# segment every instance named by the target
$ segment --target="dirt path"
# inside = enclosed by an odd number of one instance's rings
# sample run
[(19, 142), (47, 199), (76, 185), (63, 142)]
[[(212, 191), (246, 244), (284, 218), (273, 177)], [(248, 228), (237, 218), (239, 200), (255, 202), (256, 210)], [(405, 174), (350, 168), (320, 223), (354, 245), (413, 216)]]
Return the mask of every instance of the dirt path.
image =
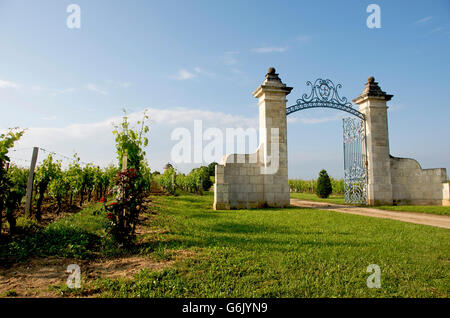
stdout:
[(357, 207), (337, 204), (333, 204), (322, 202), (317, 202), (295, 199), (291, 199), (290, 203), (295, 206), (312, 208), (325, 210), (329, 210), (337, 212), (361, 215), (366, 216), (392, 219), (401, 221), (438, 227), (450, 229), (450, 216), (445, 216), (421, 213), (409, 212), (399, 212), (382, 210), (373, 208)]
[[(10, 292), (15, 291), (13, 296), (24, 297), (61, 297), (57, 289), (51, 287), (56, 286), (64, 286), (69, 275), (66, 271), (69, 264), (76, 264), (80, 266), (81, 272), (82, 285), (93, 281), (98, 278), (131, 278), (141, 270), (146, 269), (153, 271), (157, 271), (174, 265), (175, 261), (192, 256), (192, 252), (181, 250), (177, 250), (171, 255), (170, 260), (160, 261), (153, 260), (145, 257), (135, 255), (118, 258), (92, 261), (51, 257), (46, 258), (32, 259), (23, 264), (16, 264), (12, 267), (8, 269), (4, 269), (0, 268), (0, 298), (7, 296), (8, 291)], [(84, 296), (95, 296), (95, 294), (89, 294)]]

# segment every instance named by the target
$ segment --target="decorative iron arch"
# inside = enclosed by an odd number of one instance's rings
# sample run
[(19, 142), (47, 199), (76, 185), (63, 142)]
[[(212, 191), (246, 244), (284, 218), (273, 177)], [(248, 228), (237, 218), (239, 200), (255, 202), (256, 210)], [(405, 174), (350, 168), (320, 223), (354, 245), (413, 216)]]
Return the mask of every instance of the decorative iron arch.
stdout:
[(365, 119), (365, 115), (357, 110), (353, 108), (352, 104), (348, 101), (346, 97), (340, 97), (337, 90), (341, 88), (341, 84), (335, 85), (330, 79), (316, 79), (313, 85), (309, 80), (305, 83), (312, 88), (309, 97), (306, 93), (302, 95), (302, 98), (296, 100), (296, 104), (291, 106), (286, 109), (286, 116), (297, 111), (310, 108), (329, 108), (341, 110), (351, 114), (359, 118), (364, 121)]

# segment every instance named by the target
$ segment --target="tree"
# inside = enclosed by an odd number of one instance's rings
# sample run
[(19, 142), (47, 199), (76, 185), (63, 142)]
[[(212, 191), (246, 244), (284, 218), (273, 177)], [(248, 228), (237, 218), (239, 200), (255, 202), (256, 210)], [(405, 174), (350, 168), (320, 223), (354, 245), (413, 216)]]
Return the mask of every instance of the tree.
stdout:
[(330, 178), (327, 173), (326, 170), (321, 170), (319, 174), (319, 176), (317, 180), (316, 193), (320, 198), (327, 198), (332, 192), (332, 187), (331, 183)]
[(215, 166), (219, 164), (217, 162), (213, 162), (209, 164), (207, 168), (209, 173), (209, 177), (210, 176), (214, 177), (215, 175)]
[(210, 169), (211, 163), (208, 167), (204, 166), (201, 166), (198, 170), (198, 172), (200, 176), (201, 187), (203, 191), (209, 191), (211, 187), (213, 184), (210, 177)]

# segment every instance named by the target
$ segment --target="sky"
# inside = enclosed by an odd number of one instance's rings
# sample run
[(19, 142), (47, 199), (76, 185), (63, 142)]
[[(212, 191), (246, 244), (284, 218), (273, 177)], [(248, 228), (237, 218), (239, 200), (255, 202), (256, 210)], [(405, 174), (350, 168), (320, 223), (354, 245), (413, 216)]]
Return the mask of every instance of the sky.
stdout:
[[(294, 88), (288, 98), (288, 106), (295, 104), (295, 100), (308, 91), (306, 82), (325, 77), (343, 85), (339, 95), (351, 100), (361, 93), (369, 76), (374, 76), (383, 90), (394, 96), (389, 103), (388, 118), (391, 152), (392, 156), (416, 158), (423, 168), (450, 168), (450, 76), (450, 1), (254, 1), (184, 0), (172, 1), (64, 0), (44, 1), (0, 0), (0, 130), (15, 127), (27, 128), (25, 135), (11, 154), (13, 161), (27, 165), (33, 146), (69, 156), (76, 151), (83, 161), (103, 166), (116, 161), (112, 122), (119, 123), (125, 107), (132, 120), (137, 120), (144, 109), (148, 109), (150, 132), (146, 153), (152, 169), (161, 171), (163, 166), (171, 160), (171, 150), (177, 141), (170, 138), (174, 129), (184, 127), (193, 132), (194, 120), (202, 120), (203, 128), (258, 127), (258, 105), (252, 93), (263, 81), (268, 68), (273, 65), (284, 83)], [(288, 161), (290, 178), (316, 178), (320, 169), (326, 169), (330, 175), (339, 178), (343, 176), (342, 118), (348, 115), (334, 109), (303, 110), (288, 116)], [(373, 2), (381, 8), (381, 28), (368, 28), (366, 7)], [(67, 27), (67, 6), (73, 3), (79, 5), (81, 22), (80, 29)], [(174, 165), (183, 173), (201, 163)], [(39, 160), (45, 159), (45, 152), (40, 152)]]

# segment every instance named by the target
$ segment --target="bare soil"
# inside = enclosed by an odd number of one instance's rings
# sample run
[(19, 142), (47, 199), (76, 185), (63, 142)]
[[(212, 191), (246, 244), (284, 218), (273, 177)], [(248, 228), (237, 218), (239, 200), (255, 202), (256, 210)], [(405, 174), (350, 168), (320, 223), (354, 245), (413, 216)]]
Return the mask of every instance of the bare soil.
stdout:
[(0, 297), (10, 296), (23, 297), (60, 297), (61, 295), (57, 288), (51, 288), (57, 286), (64, 286), (69, 275), (66, 271), (69, 264), (76, 264), (80, 266), (82, 278), (82, 284), (86, 285), (98, 278), (131, 278), (141, 270), (146, 269), (153, 271), (157, 271), (171, 266), (176, 262), (181, 259), (192, 256), (191, 252), (180, 250), (175, 252), (169, 260), (159, 261), (145, 257), (135, 255), (111, 259), (107, 259), (91, 261), (74, 259), (66, 259), (53, 257), (45, 258), (33, 259), (24, 264), (16, 264), (8, 269), (0, 269)]

